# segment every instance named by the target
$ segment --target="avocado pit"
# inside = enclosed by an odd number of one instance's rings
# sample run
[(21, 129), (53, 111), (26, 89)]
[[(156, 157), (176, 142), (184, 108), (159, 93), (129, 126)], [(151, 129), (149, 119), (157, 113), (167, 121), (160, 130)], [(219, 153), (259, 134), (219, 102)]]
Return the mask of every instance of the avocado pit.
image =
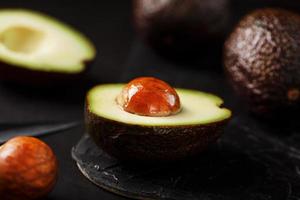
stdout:
[(1, 146), (0, 147), (0, 193), (1, 199), (10, 200), (30, 200), (43, 199), (54, 187), (56, 183), (58, 174), (58, 164), (57, 159), (51, 148), (44, 142), (36, 138), (24, 136), (19, 136), (11, 139)]
[(155, 117), (160, 116), (167, 116), (175, 114), (179, 112), (181, 107), (179, 97), (175, 89), (165, 82), (156, 78), (150, 77), (141, 77), (133, 80), (126, 84), (116, 99), (117, 103), (124, 111), (138, 115)]
[(298, 101), (300, 97), (300, 93), (299, 89), (295, 88), (291, 88), (293, 89), (288, 90), (287, 97), (288, 95), (288, 100), (291, 101)]

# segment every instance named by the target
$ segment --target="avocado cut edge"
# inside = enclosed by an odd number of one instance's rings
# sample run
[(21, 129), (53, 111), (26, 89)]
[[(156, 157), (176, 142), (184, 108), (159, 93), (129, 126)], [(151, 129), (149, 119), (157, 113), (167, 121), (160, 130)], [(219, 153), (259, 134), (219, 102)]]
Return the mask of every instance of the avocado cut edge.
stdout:
[(92, 112), (102, 117), (115, 121), (119, 121), (128, 124), (147, 126), (167, 126), (190, 125), (208, 124), (212, 122), (221, 121), (231, 116), (231, 111), (225, 108), (221, 107), (223, 103), (222, 99), (212, 94), (194, 90), (187, 89), (175, 88), (180, 98), (182, 108), (180, 112), (174, 115), (163, 117), (150, 117), (137, 115), (123, 111), (116, 103), (115, 98), (121, 91), (124, 85), (125, 84), (103, 84), (94, 87), (88, 92), (86, 102), (88, 102), (88, 109)]

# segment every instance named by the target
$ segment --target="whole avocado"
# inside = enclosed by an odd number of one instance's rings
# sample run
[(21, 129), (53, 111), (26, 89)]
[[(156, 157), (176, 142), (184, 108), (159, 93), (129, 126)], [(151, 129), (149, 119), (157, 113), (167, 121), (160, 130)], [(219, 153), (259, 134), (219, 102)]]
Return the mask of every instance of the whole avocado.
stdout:
[(143, 40), (160, 53), (167, 54), (178, 54), (194, 52), (194, 50), (198, 50), (201, 45), (207, 44), (211, 45), (224, 38), (226, 30), (228, 26), (230, 11), (229, 0), (133, 0), (133, 14), (134, 24), (138, 34)]
[(250, 110), (259, 115), (265, 117), (279, 117), (279, 113), (293, 110), (299, 108), (300, 96), (300, 16), (292, 12), (280, 9), (265, 8), (256, 10), (244, 17), (238, 24), (227, 40), (224, 47), (224, 65), (230, 81), (237, 94), (242, 97), (250, 105)]

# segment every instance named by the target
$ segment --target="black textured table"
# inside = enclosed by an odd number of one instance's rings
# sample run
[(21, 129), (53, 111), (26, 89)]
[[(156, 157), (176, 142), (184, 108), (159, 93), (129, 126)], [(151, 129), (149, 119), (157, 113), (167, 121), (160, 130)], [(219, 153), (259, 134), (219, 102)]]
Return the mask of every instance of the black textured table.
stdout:
[[(227, 85), (223, 75), (220, 57), (218, 53), (209, 55), (205, 54), (205, 48), (199, 51), (199, 61), (192, 63), (176, 63), (162, 58), (146, 47), (136, 37), (130, 22), (130, 1), (105, 0), (101, 1), (86, 0), (82, 1), (60, 0), (42, 1), (38, 0), (30, 1), (13, 0), (7, 1), (0, 1), (0, 7), (23, 7), (39, 10), (54, 16), (76, 27), (93, 40), (98, 50), (98, 55), (95, 61), (86, 81), (78, 87), (41, 90), (18, 85), (0, 84), (0, 132), (19, 129), (23, 127), (55, 123), (72, 122), (80, 123), (75, 126), (59, 129), (53, 134), (41, 136), (54, 150), (58, 157), (60, 167), (59, 180), (54, 190), (47, 198), (52, 200), (61, 199), (83, 200), (90, 199), (120, 200), (125, 198), (108, 192), (98, 187), (85, 178), (80, 172), (71, 156), (71, 148), (77, 144), (84, 132), (83, 117), (84, 96), (89, 87), (98, 83), (127, 81), (134, 77), (143, 75), (156, 76), (178, 87), (184, 87), (198, 89), (217, 94), (223, 98), (226, 106), (233, 110), (234, 116), (220, 141), (203, 154), (196, 162), (179, 163), (180, 167), (190, 173), (177, 172), (170, 170), (174, 187), (162, 185), (172, 182), (162, 182), (161, 189), (158, 193), (167, 199), (176, 199), (177, 196), (187, 200), (190, 194), (196, 199), (213, 200), (233, 199), (254, 200), (295, 200), (300, 199), (300, 136), (299, 117), (283, 123), (266, 124), (262, 121), (251, 116), (244, 110)], [(234, 0), (232, 6), (233, 19), (232, 23), (247, 11), (255, 7), (258, 0), (250, 0), (244, 1)], [(294, 0), (291, 4), (285, 2), (285, 6), (298, 10), (299, 6)], [(278, 5), (278, 1), (263, 1), (260, 6), (269, 4)], [(147, 173), (136, 178), (146, 180), (148, 175), (152, 175)], [(170, 192), (178, 186), (178, 194)]]

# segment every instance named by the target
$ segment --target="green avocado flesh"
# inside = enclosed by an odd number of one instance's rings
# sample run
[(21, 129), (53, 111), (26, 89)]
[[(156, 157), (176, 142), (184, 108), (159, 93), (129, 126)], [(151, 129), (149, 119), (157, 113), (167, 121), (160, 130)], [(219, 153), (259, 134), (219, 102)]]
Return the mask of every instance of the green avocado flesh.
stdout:
[(49, 72), (78, 73), (82, 72), (85, 68), (85, 62), (94, 59), (96, 51), (92, 43), (84, 36), (67, 25), (51, 17), (33, 11), (17, 9), (5, 9), (0, 11), (0, 61), (16, 67), (20, 67), (32, 70), (36, 70)]
[(220, 108), (223, 102), (220, 98), (211, 94), (193, 90), (181, 89), (176, 89), (181, 101), (182, 110), (178, 113), (167, 117), (156, 117), (142, 116), (129, 113), (125, 111), (116, 103), (115, 99), (122, 89), (124, 85), (122, 84), (106, 84), (97, 86), (90, 90), (87, 96), (88, 110), (98, 116), (111, 120), (127, 124), (131, 124), (145, 126), (174, 126), (203, 125), (221, 121), (228, 119), (231, 115), (231, 111), (225, 108)]

